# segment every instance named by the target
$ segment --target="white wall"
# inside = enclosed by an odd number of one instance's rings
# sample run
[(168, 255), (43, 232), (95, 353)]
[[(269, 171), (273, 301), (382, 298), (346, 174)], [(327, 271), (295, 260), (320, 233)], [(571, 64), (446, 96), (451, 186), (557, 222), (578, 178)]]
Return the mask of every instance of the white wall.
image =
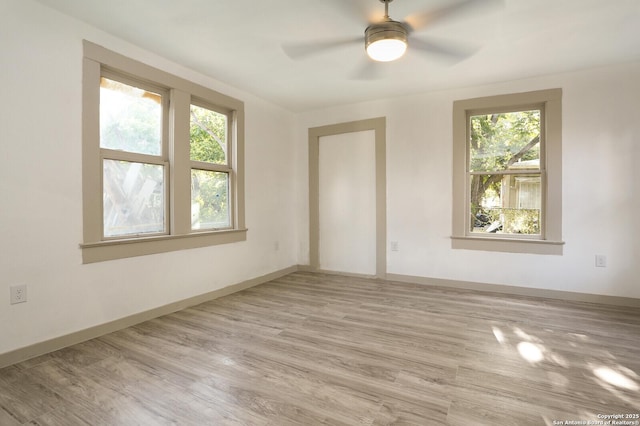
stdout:
[[(307, 129), (311, 127), (383, 116), (387, 116), (387, 242), (399, 242), (399, 252), (392, 252), (387, 248), (388, 273), (526, 287), (640, 298), (640, 171), (640, 132), (638, 125), (640, 114), (640, 62), (472, 88), (444, 91), (336, 107), (304, 113), (298, 116), (298, 164), (307, 164)], [(551, 256), (456, 250), (450, 248), (452, 189), (452, 102), (459, 99), (551, 88), (563, 88), (563, 236), (566, 243), (563, 256)], [(308, 263), (308, 240), (307, 171), (301, 167), (298, 186), (299, 195), (300, 263)], [(595, 268), (595, 254), (605, 254), (608, 259), (608, 268)]]
[[(0, 354), (5, 352), (220, 288), (297, 264), (295, 211), (281, 207), (295, 204), (291, 183), (295, 177), (294, 168), (274, 166), (293, 163), (293, 143), (294, 115), (248, 94), (196, 73), (29, 0), (0, 0), (0, 209)], [(246, 221), (249, 229), (247, 242), (86, 265), (82, 265), (79, 247), (82, 237), (81, 124), (82, 38), (244, 101), (246, 118)], [(28, 303), (9, 305), (9, 286), (17, 283), (28, 284)]]
[(319, 268), (325, 270), (372, 275), (376, 275), (376, 142), (374, 129), (356, 132), (324, 136), (320, 137), (318, 143), (318, 174), (319, 178), (318, 199), (319, 208), (318, 217), (318, 246)]
[[(217, 289), (299, 263), (308, 263), (308, 186), (307, 127), (383, 116), (387, 116), (388, 241), (399, 241), (399, 252), (388, 252), (388, 269), (390, 273), (640, 298), (640, 255), (639, 132), (637, 127), (640, 93), (640, 63), (630, 64), (481, 87), (383, 100), (294, 115), (248, 94), (178, 65), (29, 0), (0, 0), (0, 253), (0, 354), (5, 352)], [(84, 265), (78, 245), (82, 236), (81, 161), (81, 75), (82, 38), (244, 101), (246, 108), (246, 218), (249, 229), (247, 242)], [(564, 88), (564, 256), (543, 256), (451, 250), (451, 112), (452, 100), (553, 87)], [(9, 285), (28, 284), (28, 303), (9, 306)], [(608, 255), (608, 268), (594, 268), (594, 254)]]

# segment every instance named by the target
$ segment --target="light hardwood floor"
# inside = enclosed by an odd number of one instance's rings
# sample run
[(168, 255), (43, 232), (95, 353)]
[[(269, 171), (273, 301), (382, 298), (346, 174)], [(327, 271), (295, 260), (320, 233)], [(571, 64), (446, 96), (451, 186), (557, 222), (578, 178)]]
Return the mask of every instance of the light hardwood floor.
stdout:
[(332, 425), (552, 425), (554, 421), (597, 421), (599, 415), (640, 413), (640, 310), (636, 309), (503, 295), (299, 272), (271, 282), (0, 370), (0, 424), (75, 425)]

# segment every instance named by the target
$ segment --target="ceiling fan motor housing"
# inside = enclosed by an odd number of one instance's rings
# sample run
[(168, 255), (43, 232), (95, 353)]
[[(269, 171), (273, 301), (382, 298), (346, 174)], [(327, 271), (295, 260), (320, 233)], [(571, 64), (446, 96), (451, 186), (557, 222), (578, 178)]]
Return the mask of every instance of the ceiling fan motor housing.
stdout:
[(392, 40), (403, 42), (406, 49), (407, 44), (408, 32), (406, 27), (402, 23), (389, 19), (379, 23), (372, 24), (365, 29), (365, 48), (369, 53), (369, 46), (379, 41)]

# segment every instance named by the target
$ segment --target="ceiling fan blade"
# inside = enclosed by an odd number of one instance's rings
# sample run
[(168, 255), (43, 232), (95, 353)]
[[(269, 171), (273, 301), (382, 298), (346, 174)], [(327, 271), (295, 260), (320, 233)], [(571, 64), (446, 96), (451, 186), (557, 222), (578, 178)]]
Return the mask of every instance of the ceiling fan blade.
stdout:
[(452, 4), (436, 9), (410, 15), (404, 21), (412, 31), (419, 31), (438, 22), (452, 18), (467, 15), (478, 12), (488, 12), (502, 6), (504, 0), (461, 0)]
[(361, 24), (378, 22), (384, 17), (384, 7), (382, 7), (378, 4), (374, 3), (369, 0), (327, 0), (343, 11), (342, 14), (355, 22)]
[(381, 66), (384, 66), (386, 64), (378, 63), (368, 58), (366, 58), (356, 70), (351, 74), (350, 79), (353, 80), (375, 80), (380, 78), (380, 72)]
[(286, 55), (295, 60), (323, 53), (326, 51), (358, 43), (363, 43), (363, 38), (360, 36), (356, 38), (356, 37), (313, 42), (297, 43), (291, 43), (283, 44), (282, 48)]
[(449, 62), (459, 62), (475, 54), (479, 49), (478, 47), (467, 44), (462, 44), (449, 41), (437, 41), (432, 39), (428, 41), (426, 40), (411, 38), (409, 41), (409, 45), (408, 50), (432, 55), (432, 53)]

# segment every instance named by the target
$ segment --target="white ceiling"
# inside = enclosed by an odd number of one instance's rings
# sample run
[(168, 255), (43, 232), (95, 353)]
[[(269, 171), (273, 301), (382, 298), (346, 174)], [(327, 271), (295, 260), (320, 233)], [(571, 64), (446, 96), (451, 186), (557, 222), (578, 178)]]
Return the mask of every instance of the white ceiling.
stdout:
[[(95, 26), (132, 43), (228, 84), (252, 93), (292, 111), (304, 111), (322, 107), (394, 96), (517, 79), (640, 59), (640, 0), (464, 0), (469, 6), (436, 20), (425, 28), (410, 35), (408, 53), (397, 62), (368, 64), (364, 50), (364, 42), (347, 45), (295, 60), (285, 54), (283, 46), (294, 43), (318, 42), (362, 37), (368, 22), (383, 14), (384, 5), (378, 0), (43, 0), (37, 1)], [(390, 16), (397, 20), (409, 19), (421, 12), (439, 10), (461, 0), (395, 0), (390, 5)], [(437, 43), (449, 41), (474, 50), (473, 54), (461, 60), (446, 60), (440, 55), (423, 53), (411, 48), (412, 39)], [(360, 79), (363, 69), (377, 73), (377, 79)]]

